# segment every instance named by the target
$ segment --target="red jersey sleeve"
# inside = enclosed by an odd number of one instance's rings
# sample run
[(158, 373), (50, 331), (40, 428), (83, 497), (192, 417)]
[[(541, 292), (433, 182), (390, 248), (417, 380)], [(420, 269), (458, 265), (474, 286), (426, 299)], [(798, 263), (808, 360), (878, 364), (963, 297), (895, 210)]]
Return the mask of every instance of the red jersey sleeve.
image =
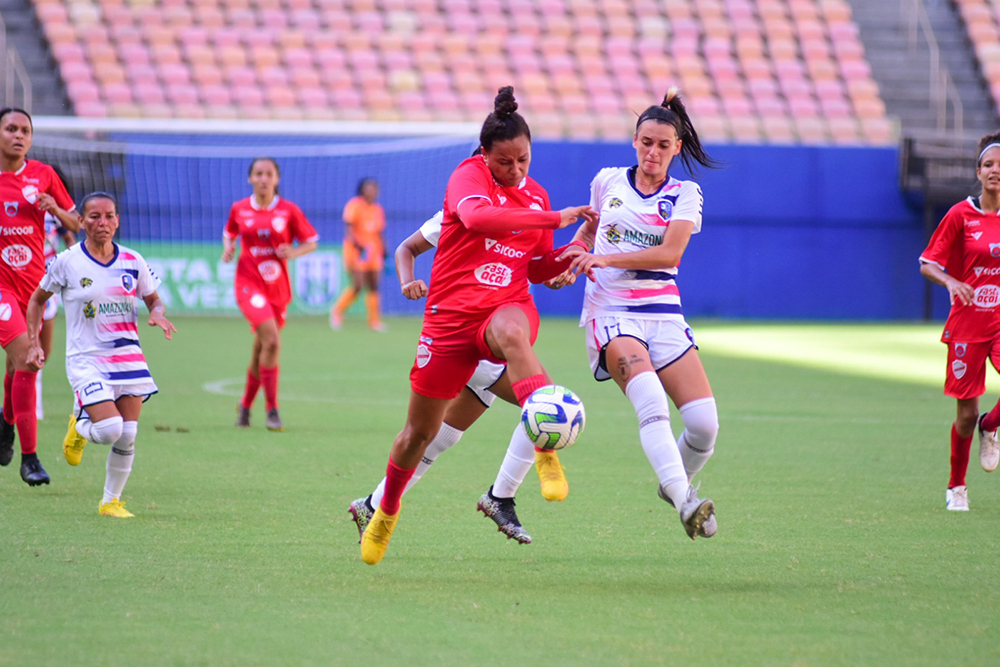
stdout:
[(492, 194), (496, 187), (491, 178), (487, 169), (477, 164), (471, 158), (457, 168), (450, 178), (446, 193), (445, 209), (456, 213), (464, 226), (471, 231), (482, 233), (514, 232), (531, 229), (555, 229), (559, 227), (561, 217), (557, 212), (543, 211), (526, 208), (502, 208), (493, 204)]
[(75, 205), (66, 188), (56, 172), (50, 166), (47, 170), (49, 181), (48, 185), (45, 191), (52, 196), (58, 206), (68, 212), (75, 209)]
[(237, 205), (234, 203), (231, 207), (227, 222), (224, 229), (223, 235), (231, 239), (237, 238), (239, 234), (239, 226), (237, 218)]
[(962, 268), (962, 244), (958, 242), (964, 230), (962, 217), (954, 206), (945, 216), (934, 232), (926, 248), (920, 257), (920, 261), (934, 264), (959, 279)]
[(291, 237), (299, 243), (305, 243), (318, 241), (319, 236), (315, 229), (309, 222), (302, 211), (298, 206), (294, 206), (291, 221)]

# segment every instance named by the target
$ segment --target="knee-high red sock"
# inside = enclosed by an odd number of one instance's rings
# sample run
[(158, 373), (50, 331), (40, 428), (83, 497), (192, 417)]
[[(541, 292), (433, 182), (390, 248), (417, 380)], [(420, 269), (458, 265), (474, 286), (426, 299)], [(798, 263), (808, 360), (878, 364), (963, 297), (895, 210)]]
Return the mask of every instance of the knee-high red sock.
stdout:
[(3, 418), (10, 424), (14, 424), (13, 417), (14, 412), (12, 400), (13, 392), (13, 375), (5, 373), (4, 378)]
[(384, 491), (380, 504), (381, 509), (385, 514), (394, 515), (398, 513), (400, 508), (400, 501), (407, 484), (415, 472), (415, 468), (411, 469), (405, 469), (397, 466), (390, 457), (387, 467)]
[(245, 391), (241, 402), (241, 406), (246, 409), (250, 409), (261, 385), (261, 378), (258, 374), (256, 377), (248, 367), (245, 387)]
[(988, 432), (997, 430), (1000, 425), (1000, 400), (989, 413), (986, 414), (981, 423), (983, 430)]
[(526, 401), (535, 390), (551, 383), (546, 374), (542, 373), (512, 383), (512, 388), (519, 405), (523, 406)]
[(15, 371), (12, 384), (13, 396), (12, 400), (14, 421), (20, 441), (22, 454), (35, 454), (37, 443), (36, 392), (36, 373), (24, 371)]
[(260, 382), (263, 387), (265, 396), (266, 408), (269, 411), (278, 407), (277, 397), (278, 393), (278, 366), (271, 367), (259, 366), (260, 378)]
[(965, 479), (969, 461), (972, 439), (972, 435), (965, 437), (960, 436), (953, 423), (951, 434), (951, 474), (948, 488), (965, 485)]

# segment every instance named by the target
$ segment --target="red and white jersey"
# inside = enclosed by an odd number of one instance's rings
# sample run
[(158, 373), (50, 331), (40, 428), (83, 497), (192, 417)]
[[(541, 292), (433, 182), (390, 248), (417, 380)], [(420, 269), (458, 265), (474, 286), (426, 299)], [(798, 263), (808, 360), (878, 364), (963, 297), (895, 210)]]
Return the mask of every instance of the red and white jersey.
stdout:
[[(432, 268), (425, 317), (440, 313), (454, 315), (463, 322), (484, 317), (501, 304), (531, 300), (528, 290), (528, 263), (553, 250), (553, 231), (561, 222), (558, 212), (551, 212), (548, 193), (529, 176), (515, 187), (502, 187), (495, 181), (482, 156), (477, 155), (462, 162), (451, 175), (446, 191), (439, 244)], [(501, 223), (497, 221), (501, 216), (490, 215), (491, 222), (474, 225), (476, 231), (469, 228), (470, 222), (459, 218), (458, 205), (473, 199), (484, 199), (490, 207), (511, 211)]]
[(111, 384), (139, 384), (151, 381), (149, 369), (138, 339), (138, 309), (140, 300), (154, 293), (161, 282), (138, 252), (115, 244), (116, 254), (109, 263), (102, 263), (90, 255), (84, 243), (78, 243), (57, 256), (43, 277), (40, 286), (45, 291), (61, 295), (65, 307), (67, 332), (66, 355), (67, 376), (74, 389), (87, 380), (99, 379)]
[(259, 208), (252, 196), (233, 204), (223, 235), (231, 239), (240, 238), (242, 248), (238, 262), (235, 281), (236, 291), (245, 287), (254, 289), (265, 296), (271, 304), (284, 305), (292, 300), (286, 260), (277, 256), (276, 251), (281, 244), (303, 243), (317, 241), (319, 236), (300, 209), (292, 202), (275, 197), (269, 207)]
[(973, 305), (964, 306), (957, 300), (953, 304), (942, 335), (942, 342), (981, 342), (995, 339), (1000, 330), (1000, 215), (981, 211), (978, 198), (969, 197), (951, 208), (940, 222), (927, 247), (920, 257), (921, 262), (934, 264), (954, 278), (971, 286), (975, 293)]
[(422, 224), (419, 230), (422, 236), (433, 246), (437, 247), (439, 242), (442, 227), (443, 217), (443, 209)]
[[(670, 177), (656, 193), (644, 196), (634, 185), (634, 168), (603, 168), (594, 178), (591, 185), (591, 206), (601, 214), (595, 240), (594, 255), (609, 255), (637, 251), (661, 245), (672, 219), (693, 222), (693, 234), (701, 231), (703, 199), (700, 187), (692, 181), (683, 181)], [(658, 320), (683, 319), (680, 296), (676, 283), (677, 267), (665, 267), (654, 270), (634, 270), (608, 267), (594, 270), (595, 281), (587, 281), (581, 326), (596, 317), (609, 315)]]
[(17, 172), (0, 172), (0, 200), (4, 210), (0, 217), (0, 290), (5, 289), (14, 292), (22, 310), (26, 311), (28, 301), (45, 272), (44, 252), (45, 226), (44, 222), (45, 214), (36, 204), (39, 193), (49, 193), (59, 207), (71, 212), (75, 207), (64, 185), (51, 167), (35, 160), (26, 160), (24, 165)]

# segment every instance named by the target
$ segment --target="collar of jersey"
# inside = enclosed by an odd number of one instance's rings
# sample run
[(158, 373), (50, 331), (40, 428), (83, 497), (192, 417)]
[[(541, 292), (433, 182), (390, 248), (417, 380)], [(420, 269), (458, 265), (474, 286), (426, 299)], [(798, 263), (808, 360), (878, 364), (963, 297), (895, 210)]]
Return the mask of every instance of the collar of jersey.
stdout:
[(21, 168), (13, 172), (5, 172), (0, 169), (0, 174), (7, 174), (20, 175), (25, 169), (28, 163), (28, 159), (25, 159), (24, 163)]
[(114, 250), (114, 254), (111, 260), (106, 263), (101, 262), (92, 256), (87, 249), (85, 242), (79, 243), (83, 252), (90, 260), (99, 265), (105, 267), (111, 266), (117, 259), (119, 255), (119, 246), (113, 242), (112, 243)]
[(627, 179), (629, 184), (636, 193), (643, 199), (648, 199), (659, 195), (671, 180), (668, 174), (666, 179), (658, 190), (648, 195), (639, 191), (635, 184), (635, 174), (639, 165), (635, 165), (627, 170)]
[(262, 208), (257, 205), (256, 202), (255, 196), (251, 195), (250, 198), (250, 204), (252, 208), (257, 211), (266, 210), (270, 211), (274, 209), (277, 205), (280, 200), (279, 196), (275, 194), (274, 198), (269, 206)]

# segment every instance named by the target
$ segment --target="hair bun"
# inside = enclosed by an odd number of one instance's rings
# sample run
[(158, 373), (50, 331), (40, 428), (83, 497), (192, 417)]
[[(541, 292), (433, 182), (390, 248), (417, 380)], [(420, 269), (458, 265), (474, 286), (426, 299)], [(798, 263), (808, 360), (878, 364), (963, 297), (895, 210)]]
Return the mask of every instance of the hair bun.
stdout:
[(673, 86), (668, 89), (665, 95), (661, 104), (664, 107), (669, 108), (671, 104), (674, 100), (678, 98), (679, 90), (677, 86)]
[(499, 89), (494, 101), (494, 114), (498, 117), (502, 117), (509, 116), (518, 110), (518, 104), (515, 99), (512, 86), (505, 86)]

